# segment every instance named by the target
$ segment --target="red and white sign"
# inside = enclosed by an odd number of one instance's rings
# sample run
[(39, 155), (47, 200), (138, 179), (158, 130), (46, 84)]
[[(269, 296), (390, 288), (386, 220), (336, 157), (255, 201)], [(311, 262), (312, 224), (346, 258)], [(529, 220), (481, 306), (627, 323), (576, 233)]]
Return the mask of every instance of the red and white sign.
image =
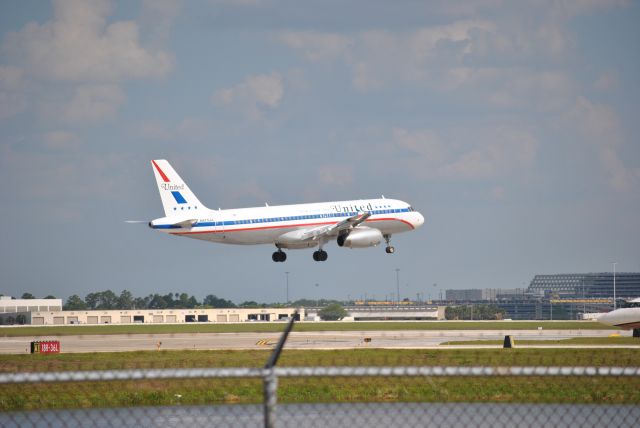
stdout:
[(60, 353), (60, 341), (36, 341), (32, 343), (32, 353), (49, 354), (56, 353)]

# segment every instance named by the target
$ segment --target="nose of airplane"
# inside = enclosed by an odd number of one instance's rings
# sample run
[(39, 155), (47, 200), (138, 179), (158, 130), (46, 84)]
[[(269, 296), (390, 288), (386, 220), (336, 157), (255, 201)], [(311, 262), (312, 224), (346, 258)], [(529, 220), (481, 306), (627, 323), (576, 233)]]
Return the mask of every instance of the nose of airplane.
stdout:
[(418, 212), (414, 212), (414, 219), (413, 223), (415, 228), (417, 228), (421, 226), (424, 222), (424, 216)]

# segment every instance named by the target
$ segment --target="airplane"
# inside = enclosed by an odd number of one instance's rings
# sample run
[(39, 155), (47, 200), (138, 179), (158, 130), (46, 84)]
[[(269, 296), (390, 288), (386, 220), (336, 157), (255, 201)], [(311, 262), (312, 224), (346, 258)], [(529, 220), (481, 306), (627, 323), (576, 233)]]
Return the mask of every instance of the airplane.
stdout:
[(628, 307), (614, 310), (599, 316), (597, 319), (601, 323), (618, 327), (628, 330), (633, 330), (633, 337), (640, 338), (640, 307)]
[(319, 248), (313, 253), (313, 261), (326, 261), (328, 256), (323, 247), (329, 242), (335, 240), (339, 247), (362, 248), (377, 246), (384, 240), (386, 244), (386, 253), (391, 254), (396, 250), (390, 243), (391, 235), (414, 230), (424, 224), (424, 217), (406, 202), (387, 198), (288, 205), (256, 207), (236, 209), (214, 210), (205, 207), (176, 172), (167, 160), (152, 160), (151, 162), (166, 217), (154, 219), (148, 223), (149, 227), (169, 234), (220, 243), (244, 245), (265, 244), (275, 245), (276, 250), (272, 255), (273, 262), (284, 262), (288, 256), (283, 249)]

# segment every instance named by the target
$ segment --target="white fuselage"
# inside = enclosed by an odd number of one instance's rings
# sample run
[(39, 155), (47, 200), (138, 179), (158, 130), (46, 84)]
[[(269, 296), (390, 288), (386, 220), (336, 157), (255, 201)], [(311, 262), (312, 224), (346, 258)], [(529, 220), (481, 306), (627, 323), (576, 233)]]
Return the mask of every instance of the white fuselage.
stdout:
[(630, 308), (622, 308), (609, 312), (598, 317), (598, 321), (605, 324), (619, 327), (625, 329), (640, 329), (640, 307), (634, 307)]
[(275, 244), (284, 248), (308, 248), (323, 243), (314, 241), (292, 245), (277, 242), (281, 236), (292, 231), (325, 225), (331, 225), (360, 213), (371, 213), (362, 225), (380, 230), (383, 235), (390, 235), (412, 230), (423, 224), (425, 218), (404, 201), (383, 198), (376, 199), (259, 207), (223, 210), (193, 209), (188, 208), (173, 216), (150, 221), (150, 227), (170, 234), (221, 243), (246, 245), (261, 244)]

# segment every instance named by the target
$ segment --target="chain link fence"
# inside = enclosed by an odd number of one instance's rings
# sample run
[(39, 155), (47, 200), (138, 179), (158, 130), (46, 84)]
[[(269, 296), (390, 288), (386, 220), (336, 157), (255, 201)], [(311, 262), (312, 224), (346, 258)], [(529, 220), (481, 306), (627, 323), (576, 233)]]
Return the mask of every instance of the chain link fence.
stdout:
[(522, 426), (638, 426), (640, 419), (640, 355), (639, 349), (573, 349), (395, 350), (377, 349), (335, 350), (282, 350), (292, 323), (272, 351), (167, 351), (120, 354), (63, 354), (52, 356), (0, 356), (0, 427), (159, 426), (225, 426), (308, 427), (471, 426), (501, 427)]

